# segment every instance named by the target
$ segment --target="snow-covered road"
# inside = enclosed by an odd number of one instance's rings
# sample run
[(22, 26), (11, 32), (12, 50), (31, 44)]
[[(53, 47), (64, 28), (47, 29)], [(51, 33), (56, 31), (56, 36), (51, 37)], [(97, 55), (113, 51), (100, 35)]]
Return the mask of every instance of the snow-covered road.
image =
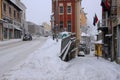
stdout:
[(46, 38), (44, 38), (40, 37), (42, 38), (37, 38), (31, 41), (20, 41), (9, 43), (7, 44), (9, 45), (5, 44), (0, 45), (0, 78), (2, 74), (8, 71), (12, 68), (18, 64), (21, 64), (19, 63), (25, 60), (23, 59), (25, 59), (32, 53), (42, 45), (43, 45), (44, 41), (45, 43)]

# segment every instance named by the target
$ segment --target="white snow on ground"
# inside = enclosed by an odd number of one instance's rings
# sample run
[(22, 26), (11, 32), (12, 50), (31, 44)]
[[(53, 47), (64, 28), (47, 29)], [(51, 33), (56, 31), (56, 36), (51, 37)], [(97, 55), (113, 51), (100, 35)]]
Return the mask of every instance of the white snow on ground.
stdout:
[(42, 48), (40, 48), (31, 55), (30, 56), (25, 62), (17, 66), (9, 72), (3, 75), (3, 79), (1, 80), (120, 80), (120, 65), (119, 65), (114, 62), (110, 62), (101, 58), (97, 59), (96, 57), (89, 55), (85, 57), (78, 57), (68, 62), (63, 62), (58, 56), (58, 55), (60, 52), (60, 40), (59, 42), (53, 41), (53, 40), (49, 38)]
[[(22, 41), (22, 38), (18, 39), (11, 39), (0, 41), (0, 45), (4, 45), (17, 42)], [(37, 38), (37, 36), (32, 36), (33, 39)]]

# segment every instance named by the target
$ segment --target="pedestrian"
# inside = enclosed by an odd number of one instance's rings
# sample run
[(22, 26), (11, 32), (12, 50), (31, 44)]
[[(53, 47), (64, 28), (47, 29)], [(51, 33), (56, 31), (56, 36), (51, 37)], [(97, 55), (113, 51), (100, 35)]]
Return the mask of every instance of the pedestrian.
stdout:
[(53, 41), (55, 38), (55, 34), (53, 32)]
[(58, 34), (56, 34), (56, 42), (58, 42)]

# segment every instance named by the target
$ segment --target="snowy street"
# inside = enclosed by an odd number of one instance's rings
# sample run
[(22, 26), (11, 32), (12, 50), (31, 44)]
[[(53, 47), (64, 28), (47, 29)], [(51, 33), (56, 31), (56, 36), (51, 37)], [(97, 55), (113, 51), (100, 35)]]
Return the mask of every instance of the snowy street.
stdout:
[(2, 74), (9, 71), (10, 69), (19, 64), (20, 64), (20, 62), (24, 61), (30, 54), (40, 47), (42, 46), (40, 45), (44, 45), (43, 44), (46, 39), (41, 37), (42, 38), (38, 38), (31, 40), (33, 41), (22, 41), (21, 39), (19, 40), (18, 40), (14, 41), (16, 40), (6, 41), (0, 42), (0, 78)]
[(31, 54), (30, 55), (27, 59), (20, 64), (13, 68), (8, 72), (3, 75), (1, 80), (120, 80), (120, 65), (116, 64), (115, 62), (111, 62), (106, 60), (102, 58), (97, 59), (96, 57), (91, 54), (84, 57), (77, 57), (74, 59), (68, 62), (61, 61), (61, 60), (58, 56), (60, 52), (60, 39), (59, 42), (54, 41), (50, 38), (49, 38), (42, 47), (41, 47)]

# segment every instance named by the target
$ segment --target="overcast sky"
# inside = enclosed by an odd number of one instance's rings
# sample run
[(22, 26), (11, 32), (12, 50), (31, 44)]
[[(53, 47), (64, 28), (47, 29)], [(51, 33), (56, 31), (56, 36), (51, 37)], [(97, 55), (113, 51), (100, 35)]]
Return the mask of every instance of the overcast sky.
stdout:
[[(30, 21), (34, 22), (38, 24), (43, 24), (41, 23), (46, 22), (50, 23), (51, 8), (51, 0), (22, 0), (22, 2), (26, 5), (27, 9), (27, 13), (26, 16), (28, 21)], [(88, 24), (89, 22), (91, 27), (92, 26), (93, 18), (93, 17), (95, 14), (95, 12), (100, 20), (101, 18), (101, 8), (100, 4), (101, 0), (82, 0), (82, 7), (84, 7), (84, 11), (89, 14), (87, 14), (88, 20)]]
[(43, 24), (41, 23), (46, 22), (50, 23), (51, 8), (51, 0), (20, 0), (26, 5), (27, 8), (26, 12), (26, 16), (28, 21), (31, 21), (38, 24)]
[(84, 7), (84, 10), (87, 14), (88, 12), (87, 16), (89, 21), (93, 20), (94, 15), (97, 14), (98, 18), (101, 20), (101, 13), (102, 15), (101, 10), (101, 5), (100, 7), (101, 0), (82, 0), (82, 7)]
[(95, 13), (100, 21), (102, 18), (102, 8), (100, 4), (101, 2), (101, 0), (82, 0), (82, 7), (84, 7), (84, 10), (87, 14), (88, 21), (87, 22), (88, 26), (90, 26), (90, 31), (92, 35), (96, 35), (97, 31), (97, 27), (95, 26), (93, 26), (93, 18), (95, 15)]

